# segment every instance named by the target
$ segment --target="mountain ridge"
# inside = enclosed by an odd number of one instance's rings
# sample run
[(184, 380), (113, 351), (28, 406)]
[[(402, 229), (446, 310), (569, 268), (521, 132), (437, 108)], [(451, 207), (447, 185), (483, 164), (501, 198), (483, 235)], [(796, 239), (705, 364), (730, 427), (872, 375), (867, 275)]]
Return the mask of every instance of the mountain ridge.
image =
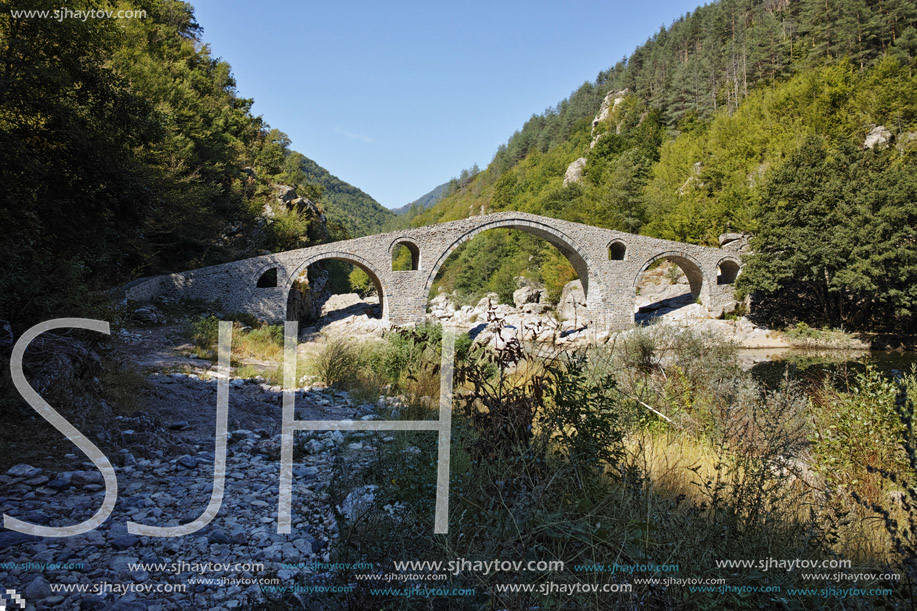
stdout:
[(413, 201), (398, 208), (390, 209), (397, 215), (403, 215), (407, 213), (414, 207), (419, 211), (425, 210), (436, 204), (448, 194), (451, 180), (439, 185)]
[(394, 218), (396, 214), (383, 206), (363, 190), (339, 178), (307, 156), (303, 156), (301, 167), (307, 180), (323, 187), (323, 201), (325, 205), (325, 211), (330, 221), (340, 222), (352, 237), (359, 237), (382, 231), (386, 222)]

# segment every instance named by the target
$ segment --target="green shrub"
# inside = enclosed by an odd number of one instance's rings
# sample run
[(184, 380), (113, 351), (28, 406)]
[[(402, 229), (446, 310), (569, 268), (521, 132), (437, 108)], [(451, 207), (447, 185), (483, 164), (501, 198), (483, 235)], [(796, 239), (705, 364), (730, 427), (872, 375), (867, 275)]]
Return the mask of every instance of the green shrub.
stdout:
[[(864, 372), (856, 374), (851, 383), (828, 380), (813, 398), (812, 408), (815, 424), (812, 436), (813, 452), (819, 469), (829, 481), (875, 500), (886, 482), (874, 470), (881, 469), (891, 472), (905, 485), (917, 485), (917, 476), (910, 469), (905, 451), (905, 428), (896, 410), (896, 400), (899, 390), (899, 384), (868, 363)], [(910, 397), (917, 397), (917, 379), (913, 372), (903, 378), (901, 383)]]
[[(232, 358), (234, 362), (244, 359), (252, 358), (263, 361), (282, 361), (284, 338), (284, 326), (279, 324), (271, 325), (259, 322), (248, 315), (245, 322), (254, 322), (254, 328), (245, 329), (242, 322), (233, 322), (232, 347)], [(191, 341), (205, 359), (216, 360), (217, 355), (220, 319), (212, 315), (188, 322), (187, 333)], [(233, 315), (229, 318), (235, 318), (240, 315)]]
[(605, 467), (609, 466), (616, 470), (623, 455), (623, 440), (624, 432), (620, 415), (620, 403), (621, 395), (617, 393), (616, 381), (611, 373), (591, 371), (589, 360), (585, 351), (562, 355), (557, 364), (547, 366), (547, 375), (549, 402), (543, 406), (539, 428), (555, 438), (555, 453), (565, 456), (569, 461), (581, 483), (603, 472)]
[(190, 338), (193, 344), (202, 352), (215, 355), (217, 346), (219, 331), (219, 322), (221, 321), (212, 315), (189, 322)]
[(349, 339), (341, 338), (335, 338), (329, 340), (318, 352), (314, 357), (313, 365), (315, 373), (323, 383), (329, 386), (341, 386), (352, 384), (358, 380), (362, 365), (362, 356), (359, 346)]

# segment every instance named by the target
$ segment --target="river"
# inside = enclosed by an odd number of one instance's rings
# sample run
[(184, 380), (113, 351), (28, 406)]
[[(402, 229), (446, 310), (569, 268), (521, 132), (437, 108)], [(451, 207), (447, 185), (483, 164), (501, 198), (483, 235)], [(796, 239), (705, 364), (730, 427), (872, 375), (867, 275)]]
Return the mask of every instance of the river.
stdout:
[(739, 359), (758, 381), (770, 388), (778, 387), (788, 372), (790, 378), (807, 384), (818, 384), (828, 375), (851, 377), (860, 372), (869, 364), (884, 372), (891, 373), (895, 371), (906, 372), (917, 365), (917, 352), (909, 351), (820, 350), (806, 349), (740, 349), (738, 353)]

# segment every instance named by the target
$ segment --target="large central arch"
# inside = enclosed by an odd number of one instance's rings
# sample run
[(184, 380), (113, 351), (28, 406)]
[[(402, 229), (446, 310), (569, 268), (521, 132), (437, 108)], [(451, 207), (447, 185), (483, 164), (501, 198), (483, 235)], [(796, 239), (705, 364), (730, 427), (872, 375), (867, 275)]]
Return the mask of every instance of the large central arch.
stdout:
[[(293, 270), (286, 278), (282, 287), (285, 295), (289, 294), (300, 275), (307, 270), (310, 265), (326, 260), (336, 260), (346, 262), (361, 268), (366, 272), (376, 289), (379, 299), (379, 304), (383, 319), (387, 319), (388, 309), (388, 299), (387, 288), (381, 279), (382, 275), (372, 262), (356, 254), (340, 251), (330, 251), (308, 257), (297, 264)], [(288, 319), (287, 305), (284, 305), (284, 318)]]
[(591, 298), (597, 300), (601, 298), (601, 288), (594, 283), (590, 287), (589, 278), (589, 270), (595, 268), (583, 248), (573, 238), (561, 231), (546, 224), (526, 218), (496, 220), (482, 224), (462, 234), (449, 245), (439, 256), (427, 273), (423, 290), (423, 295), (428, 295), (440, 269), (447, 259), (459, 246), (485, 231), (502, 228), (519, 230), (539, 237), (547, 241), (558, 249), (570, 262), (582, 282), (584, 294), (588, 299), (592, 290)]

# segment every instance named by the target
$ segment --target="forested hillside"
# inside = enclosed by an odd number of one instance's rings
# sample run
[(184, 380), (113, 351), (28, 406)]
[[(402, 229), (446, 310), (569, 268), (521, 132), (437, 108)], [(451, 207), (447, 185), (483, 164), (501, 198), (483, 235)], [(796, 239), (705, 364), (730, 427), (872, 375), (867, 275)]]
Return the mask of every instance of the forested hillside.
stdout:
[[(124, 2), (77, 1), (67, 4), (70, 11), (126, 9), (144, 12), (141, 18), (56, 19), (17, 11), (60, 9), (60, 3), (30, 0), (0, 10), (0, 259), (0, 319), (10, 320), (17, 329), (46, 318), (89, 313), (102, 303), (100, 291), (139, 276), (190, 268), (347, 236), (347, 231), (368, 232), (377, 229), (385, 215), (370, 197), (335, 179), (309, 159), (291, 150), (289, 138), (251, 113), (252, 100), (239, 95), (228, 64), (211, 56), (189, 4), (167, 0)], [(299, 205), (277, 207), (277, 184), (295, 187)], [(322, 205), (330, 218), (344, 224), (323, 223)]]
[[(779, 319), (791, 323), (795, 315), (820, 324), (845, 324), (865, 328), (913, 326), (914, 317), (917, 250), (914, 245), (917, 192), (912, 176), (917, 168), (917, 64), (917, 3), (901, 1), (876, 3), (854, 0), (723, 0), (700, 8), (662, 29), (635, 52), (543, 114), (534, 116), (497, 151), (490, 166), (432, 209), (414, 218), (415, 226), (510, 208), (675, 240), (715, 245), (719, 234), (729, 231), (756, 231), (756, 247), (760, 254), (739, 286), (773, 302), (802, 300), (807, 306)], [(554, 249), (530, 237), (490, 231), (469, 244), (443, 268), (442, 287), (469, 295), (491, 290), (506, 294), (508, 281), (520, 273), (544, 281), (553, 295), (574, 272)], [(824, 225), (812, 221), (819, 206), (848, 212), (835, 215), (842, 228), (826, 248)], [(838, 181), (856, 169), (857, 179), (824, 195), (823, 160), (813, 157), (813, 149), (836, 162), (828, 165)], [(577, 158), (585, 159), (582, 175), (564, 183), (565, 171)], [(606, 118), (592, 126), (604, 100), (610, 104)], [(778, 206), (796, 207), (793, 214), (770, 214)], [(793, 183), (793, 197), (783, 204), (788, 182)], [(468, 264), (482, 265), (474, 275), (463, 271)], [(794, 259), (776, 256), (795, 248)]]
[(353, 238), (380, 232), (384, 224), (395, 217), (395, 213), (384, 207), (363, 191), (341, 180), (310, 159), (303, 158), (302, 168), (308, 181), (321, 186), (323, 190), (325, 207), (329, 220), (342, 224)]
[(398, 215), (409, 213), (413, 209), (418, 211), (422, 211), (431, 207), (443, 199), (450, 191), (451, 182), (447, 182), (439, 185), (419, 198), (399, 208), (391, 210)]
[(476, 164), (471, 170), (463, 170), (459, 178), (453, 178), (449, 181), (436, 187), (416, 200), (400, 208), (391, 210), (396, 216), (385, 223), (384, 230), (388, 231), (410, 227), (414, 218), (431, 208), (448, 196), (455, 194), (460, 188), (468, 183), (480, 171)]

